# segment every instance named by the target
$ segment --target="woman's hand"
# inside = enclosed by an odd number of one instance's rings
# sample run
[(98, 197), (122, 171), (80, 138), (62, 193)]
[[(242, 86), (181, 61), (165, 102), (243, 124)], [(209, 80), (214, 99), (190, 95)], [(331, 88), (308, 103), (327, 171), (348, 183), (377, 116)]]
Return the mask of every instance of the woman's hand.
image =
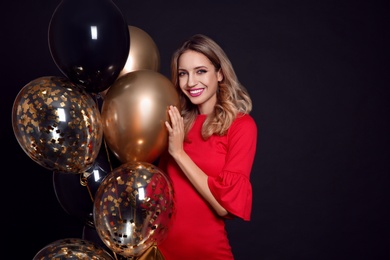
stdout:
[(180, 113), (176, 106), (170, 106), (168, 112), (170, 117), (171, 125), (167, 120), (165, 123), (166, 126), (169, 134), (168, 143), (168, 151), (175, 160), (179, 156), (184, 152), (183, 147), (184, 135), (185, 137), (184, 128), (184, 123), (183, 118)]

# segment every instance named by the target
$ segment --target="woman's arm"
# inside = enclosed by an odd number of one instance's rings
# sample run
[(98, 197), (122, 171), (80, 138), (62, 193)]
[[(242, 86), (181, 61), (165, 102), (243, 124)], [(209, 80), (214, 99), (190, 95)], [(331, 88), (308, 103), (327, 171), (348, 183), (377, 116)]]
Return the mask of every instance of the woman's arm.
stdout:
[(193, 161), (183, 149), (183, 144), (185, 135), (183, 118), (177, 108), (171, 105), (168, 112), (169, 112), (171, 123), (170, 125), (169, 122), (165, 122), (169, 134), (168, 147), (168, 151), (173, 158), (189, 180), (195, 188), (208, 203), (209, 203), (219, 216), (226, 216), (228, 213), (226, 209), (222, 207), (220, 203), (215, 199), (210, 190), (208, 184), (208, 177)]

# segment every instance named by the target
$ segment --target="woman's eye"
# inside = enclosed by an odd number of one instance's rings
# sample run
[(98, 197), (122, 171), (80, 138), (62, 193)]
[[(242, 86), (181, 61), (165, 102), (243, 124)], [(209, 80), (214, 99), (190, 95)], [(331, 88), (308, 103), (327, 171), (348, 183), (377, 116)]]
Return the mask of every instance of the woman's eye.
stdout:
[(184, 72), (179, 72), (178, 75), (180, 77), (184, 76), (186, 73)]
[(202, 74), (207, 72), (208, 71), (202, 69), (197, 71), (198, 74)]

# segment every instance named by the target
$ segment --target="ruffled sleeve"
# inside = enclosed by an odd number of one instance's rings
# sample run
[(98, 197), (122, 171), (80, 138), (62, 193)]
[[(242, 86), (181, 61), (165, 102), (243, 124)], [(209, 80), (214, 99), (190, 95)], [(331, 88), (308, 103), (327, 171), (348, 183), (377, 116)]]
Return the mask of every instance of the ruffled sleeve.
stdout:
[(257, 127), (255, 122), (252, 117), (248, 115), (243, 115), (245, 116), (236, 119), (233, 123), (228, 132), (228, 146), (225, 164), (222, 170), (216, 178), (208, 177), (208, 184), (212, 194), (218, 201), (229, 213), (229, 214), (242, 219), (246, 221), (250, 220), (252, 205), (252, 186), (250, 180), (250, 176), (255, 155), (257, 142)]

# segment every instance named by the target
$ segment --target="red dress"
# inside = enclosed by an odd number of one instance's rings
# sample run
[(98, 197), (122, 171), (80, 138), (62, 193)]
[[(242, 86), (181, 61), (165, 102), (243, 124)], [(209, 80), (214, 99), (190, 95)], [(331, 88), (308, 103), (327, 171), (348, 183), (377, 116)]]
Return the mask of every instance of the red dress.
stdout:
[(158, 247), (166, 260), (206, 260), (225, 260), (234, 259), (225, 228), (225, 220), (229, 218), (238, 217), (246, 221), (250, 220), (252, 204), (252, 187), (250, 181), (250, 175), (255, 154), (257, 138), (257, 127), (251, 115), (245, 115), (236, 119), (229, 129), (227, 135), (223, 136), (214, 135), (204, 142), (201, 136), (201, 127), (207, 115), (199, 115), (188, 135), (189, 142), (184, 142), (184, 150), (201, 169), (209, 176), (208, 183), (211, 192), (222, 206), (231, 214), (226, 218), (219, 217), (203, 198), (197, 192), (173, 159), (165, 153), (161, 158), (158, 167), (169, 176), (173, 185), (174, 195), (175, 215), (168, 232), (167, 236)]

